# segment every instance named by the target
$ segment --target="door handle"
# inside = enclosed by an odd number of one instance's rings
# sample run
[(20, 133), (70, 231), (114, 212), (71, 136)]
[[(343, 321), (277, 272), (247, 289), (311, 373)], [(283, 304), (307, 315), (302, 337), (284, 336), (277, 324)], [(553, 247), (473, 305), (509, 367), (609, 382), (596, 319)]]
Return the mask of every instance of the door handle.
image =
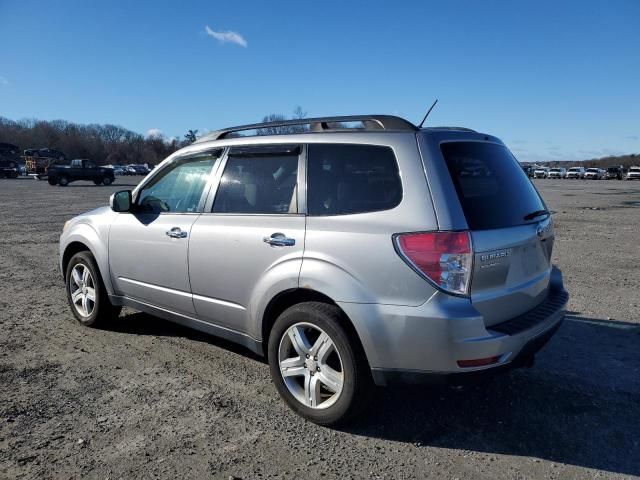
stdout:
[(269, 244), (273, 246), (295, 246), (295, 239), (286, 237), (283, 233), (276, 232), (269, 236), (265, 236), (263, 239), (264, 242)]
[(174, 227), (170, 229), (172, 230), (166, 231), (166, 235), (172, 238), (186, 238), (187, 236), (187, 232), (183, 231), (178, 227)]

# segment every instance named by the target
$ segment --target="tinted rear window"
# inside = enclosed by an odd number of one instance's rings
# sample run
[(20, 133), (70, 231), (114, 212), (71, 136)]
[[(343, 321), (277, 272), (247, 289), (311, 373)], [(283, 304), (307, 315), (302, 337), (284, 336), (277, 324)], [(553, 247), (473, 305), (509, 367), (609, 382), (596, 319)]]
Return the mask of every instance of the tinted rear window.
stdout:
[(501, 228), (530, 223), (536, 220), (525, 220), (526, 215), (546, 208), (531, 182), (522, 170), (516, 160), (506, 147), (497, 144), (477, 142), (452, 142), (442, 144), (441, 149), (454, 184), (469, 228), (475, 230)]
[(396, 159), (392, 149), (388, 147), (367, 145), (333, 144), (310, 144), (308, 148), (307, 194), (308, 214), (313, 215), (336, 215), (362, 213), (386, 210), (396, 207), (402, 199), (402, 188)]

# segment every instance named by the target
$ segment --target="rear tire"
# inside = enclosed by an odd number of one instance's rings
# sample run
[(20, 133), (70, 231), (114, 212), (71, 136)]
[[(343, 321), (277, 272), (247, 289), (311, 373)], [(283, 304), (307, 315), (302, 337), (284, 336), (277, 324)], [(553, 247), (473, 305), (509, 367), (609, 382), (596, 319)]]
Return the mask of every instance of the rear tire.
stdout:
[(104, 177), (102, 181), (102, 183), (106, 186), (110, 186), (113, 181), (114, 180), (110, 177)]
[(49, 185), (55, 186), (57, 183), (57, 179), (53, 177), (48, 177), (47, 182), (48, 180)]
[(65, 176), (60, 176), (58, 180), (58, 184), (63, 187), (68, 185), (69, 183), (69, 179)]
[(337, 306), (319, 302), (305, 302), (293, 306), (283, 312), (276, 321), (269, 337), (268, 356), (272, 379), (279, 393), (292, 410), (305, 419), (321, 425), (333, 425), (346, 422), (354, 417), (361, 409), (371, 384), (369, 367), (357, 340), (352, 338), (345, 326), (348, 320)]
[(66, 271), (65, 279), (67, 298), (72, 311), (76, 319), (85, 326), (98, 327), (119, 315), (121, 307), (113, 306), (110, 302), (96, 263), (91, 253), (87, 251), (81, 251), (73, 256), (69, 262)]

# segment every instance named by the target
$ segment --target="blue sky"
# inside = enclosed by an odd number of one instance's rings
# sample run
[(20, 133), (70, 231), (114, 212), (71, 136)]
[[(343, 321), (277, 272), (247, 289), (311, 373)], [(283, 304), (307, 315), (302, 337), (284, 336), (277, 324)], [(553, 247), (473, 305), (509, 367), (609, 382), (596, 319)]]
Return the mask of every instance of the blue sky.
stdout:
[(640, 0), (580, 1), (387, 2), (381, 1), (266, 2), (58, 1), (0, 0), (0, 115), (10, 118), (64, 119), (84, 123), (115, 123), (142, 133), (157, 129), (169, 136), (182, 136), (187, 129), (212, 130), (226, 126), (259, 121), (266, 113), (290, 114), (298, 104), (312, 116), (342, 114), (391, 113), (418, 122), (434, 97), (440, 100), (429, 121), (430, 125), (461, 125), (501, 136), (520, 160), (579, 159), (622, 153), (640, 153)]

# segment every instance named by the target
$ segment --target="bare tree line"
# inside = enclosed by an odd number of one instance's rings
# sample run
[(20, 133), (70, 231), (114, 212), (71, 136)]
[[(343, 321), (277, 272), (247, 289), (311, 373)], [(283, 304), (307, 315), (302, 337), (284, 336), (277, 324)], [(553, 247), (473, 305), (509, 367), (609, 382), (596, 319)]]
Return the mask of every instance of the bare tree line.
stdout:
[[(105, 124), (79, 124), (63, 120), (46, 121), (34, 119), (25, 119), (16, 121), (0, 116), (0, 142), (16, 145), (22, 150), (31, 149), (50, 148), (61, 151), (70, 159), (77, 158), (93, 159), (97, 164), (144, 164), (155, 165), (177, 150), (195, 141), (198, 137), (198, 130), (188, 130), (183, 140), (173, 139), (169, 140), (156, 136), (147, 137), (117, 125)], [(257, 132), (263, 134), (293, 133), (304, 127), (292, 126), (294, 127), (276, 127)], [(272, 114), (264, 117), (263, 121), (277, 121), (287, 119), (283, 114)], [(298, 106), (293, 113), (293, 118), (299, 119), (306, 118), (306, 113)]]
[(37, 149), (46, 147), (61, 151), (69, 158), (89, 158), (101, 164), (119, 164), (146, 163), (154, 165), (176, 150), (189, 143), (188, 141), (168, 141), (159, 137), (146, 137), (117, 125), (79, 124), (62, 120), (45, 121), (33, 119), (26, 119), (15, 121), (0, 116), (0, 141), (16, 145), (23, 149)]

